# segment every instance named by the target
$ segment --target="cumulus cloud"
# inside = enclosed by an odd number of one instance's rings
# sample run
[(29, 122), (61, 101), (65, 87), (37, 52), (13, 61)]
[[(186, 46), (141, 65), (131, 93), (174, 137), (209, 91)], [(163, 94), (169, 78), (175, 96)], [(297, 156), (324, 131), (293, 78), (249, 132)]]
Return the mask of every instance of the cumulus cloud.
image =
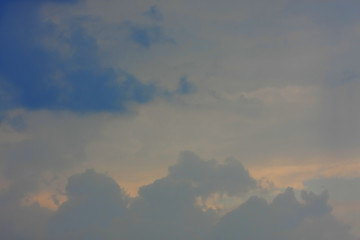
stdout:
[(9, 186), (0, 192), (0, 237), (3, 239), (27, 239), (31, 240), (40, 239), (45, 239), (45, 234), (44, 230), (51, 213), (48, 209), (41, 207), (37, 202), (30, 205), (24, 205), (22, 202), (29, 192), (37, 190), (37, 184), (33, 181), (27, 181), (26, 176), (22, 179), (18, 179)]
[(67, 201), (63, 203), (51, 218), (48, 233), (50, 239), (90, 239), (119, 237), (123, 239), (202, 239), (218, 217), (217, 212), (211, 209), (204, 209), (197, 203), (197, 197), (202, 195), (205, 199), (212, 193), (227, 193), (231, 195), (240, 195), (257, 186), (256, 182), (249, 174), (242, 164), (234, 159), (228, 160), (222, 164), (218, 164), (215, 160), (207, 161), (201, 159), (192, 152), (184, 152), (177, 163), (169, 168), (169, 175), (157, 180), (153, 183), (142, 187), (139, 191), (139, 196), (132, 199), (124, 193), (116, 183), (110, 177), (91, 170), (70, 177), (66, 189)]
[(70, 177), (66, 189), (66, 193), (68, 200), (61, 205), (49, 222), (48, 237), (50, 239), (112, 239), (113, 230), (118, 223), (120, 228), (122, 228), (120, 219), (127, 218), (127, 206), (128, 202), (127, 197), (116, 182), (111, 178), (103, 174), (96, 173), (94, 170), (88, 170), (83, 173)]
[(183, 152), (180, 157), (179, 161), (176, 165), (169, 167), (169, 174), (168, 178), (173, 181), (187, 182), (194, 188), (195, 193), (206, 198), (213, 193), (217, 193), (226, 194), (230, 196), (239, 196), (256, 187), (256, 181), (251, 177), (249, 173), (238, 160), (231, 158), (226, 159), (223, 164), (219, 164), (215, 160), (205, 161), (199, 158), (198, 156), (191, 152)]
[(202, 239), (211, 225), (216, 219), (216, 212), (211, 209), (204, 210), (197, 202), (197, 197), (207, 198), (212, 194), (217, 193), (233, 195), (240, 195), (245, 193), (249, 190), (256, 187), (256, 182), (238, 160), (233, 159), (229, 159), (223, 164), (219, 164), (214, 160), (207, 161), (203, 160), (191, 152), (185, 152), (181, 154), (178, 162), (169, 168), (169, 175), (156, 181), (152, 184), (140, 188), (138, 197), (133, 207), (138, 216), (143, 216), (140, 220), (140, 228), (144, 228), (144, 231), (139, 231), (140, 235), (137, 240), (150, 235), (150, 239)]
[[(170, 168), (167, 176), (141, 188), (137, 197), (133, 198), (129, 197), (112, 178), (104, 174), (98, 173), (91, 169), (79, 174), (75, 174), (68, 179), (65, 193), (67, 200), (61, 204), (55, 212), (51, 212), (35, 203), (29, 206), (23, 206), (21, 202), (28, 193), (37, 189), (37, 181), (32, 181), (25, 184), (28, 177), (11, 185), (7, 191), (3, 191), (2, 199), (8, 203), (1, 205), (4, 216), (14, 220), (7, 223), (2, 217), (1, 228), (6, 228), (7, 224), (15, 225), (3, 234), (11, 239), (16, 239), (12, 236), (25, 236), (29, 238), (35, 235), (37, 239), (111, 239), (115, 238), (128, 239), (157, 239), (161, 238), (184, 239), (203, 239), (206, 233), (219, 217), (217, 212), (210, 208), (204, 209), (196, 199), (201, 195), (204, 199), (215, 193), (226, 193), (232, 195), (241, 195), (251, 189), (256, 187), (256, 182), (249, 174), (239, 161), (232, 159), (220, 164), (213, 160), (207, 161), (203, 160), (191, 152), (184, 152), (180, 157), (178, 162)], [(30, 220), (30, 216), (38, 216), (38, 223)], [(24, 219), (18, 222), (18, 218)], [(27, 230), (32, 229), (33, 233)], [(26, 186), (30, 184), (34, 186)]]
[(296, 199), (294, 192), (290, 187), (285, 192), (280, 194), (269, 204), (265, 199), (257, 197), (252, 197), (238, 208), (230, 212), (223, 217), (210, 233), (208, 239), (223, 239), (227, 240), (236, 239), (272, 239), (276, 240), (289, 239), (307, 239), (311, 240), (324, 239), (357, 239), (349, 234), (347, 227), (335, 220), (331, 213), (331, 209), (327, 202), (328, 197), (326, 191), (319, 195), (309, 192), (302, 192), (302, 200), (301, 202)]
[(220, 164), (214, 160), (203, 160), (191, 152), (184, 152), (177, 163), (169, 168), (168, 175), (140, 188), (138, 196), (131, 198), (110, 176), (96, 172), (93, 168), (69, 177), (65, 192), (67, 199), (56, 210), (52, 212), (36, 204), (26, 206), (21, 204), (21, 196), (13, 196), (10, 191), (15, 191), (14, 186), (2, 192), (1, 199), (3, 203), (0, 207), (1, 214), (0, 221), (1, 237), (8, 239), (38, 239), (42, 240), (59, 239), (155, 239), (197, 240), (216, 239), (272, 239), (277, 240), (294, 239), (325, 240), (338, 239), (351, 240), (355, 238), (350, 235), (346, 226), (340, 223), (332, 216), (326, 191), (319, 195), (309, 192), (302, 192), (300, 202), (296, 197), (294, 191), (290, 188), (279, 194), (269, 203), (264, 199), (254, 196), (235, 209), (222, 216), (222, 213), (211, 208), (203, 208), (197, 201), (198, 196), (208, 197), (211, 193), (225, 193), (231, 195), (242, 195), (256, 186), (256, 182), (249, 174), (239, 161), (232, 159)]

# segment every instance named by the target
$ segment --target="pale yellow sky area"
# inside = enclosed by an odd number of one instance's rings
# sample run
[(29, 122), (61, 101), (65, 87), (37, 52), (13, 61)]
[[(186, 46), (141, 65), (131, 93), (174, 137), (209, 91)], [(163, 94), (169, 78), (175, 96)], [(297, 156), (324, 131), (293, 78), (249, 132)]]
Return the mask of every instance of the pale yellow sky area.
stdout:
[[(330, 161), (327, 163), (323, 160), (315, 159), (312, 161), (308, 161), (304, 164), (292, 164), (286, 165), (286, 164), (260, 165), (255, 165), (250, 167), (249, 170), (252, 176), (256, 179), (265, 179), (273, 183), (275, 187), (282, 188), (291, 187), (299, 189), (303, 189), (303, 182), (310, 179), (322, 177), (340, 177), (347, 178), (356, 177), (360, 176), (360, 162), (355, 158), (353, 159), (345, 159), (342, 161)], [(287, 162), (282, 160), (277, 162)], [(295, 162), (293, 161), (287, 161), (290, 162)]]

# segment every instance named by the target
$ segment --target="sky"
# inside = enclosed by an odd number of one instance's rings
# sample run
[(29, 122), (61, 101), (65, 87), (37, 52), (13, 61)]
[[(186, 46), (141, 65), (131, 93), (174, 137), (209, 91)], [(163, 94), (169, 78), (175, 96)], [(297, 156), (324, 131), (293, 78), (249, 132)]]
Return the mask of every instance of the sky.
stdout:
[(6, 0), (0, 2), (0, 238), (12, 240), (101, 239), (171, 239), (208, 240), (263, 239), (356, 240), (360, 239), (360, 89), (360, 2), (356, 0), (301, 1), (297, 0), (226, 0), (222, 1), (204, 0)]

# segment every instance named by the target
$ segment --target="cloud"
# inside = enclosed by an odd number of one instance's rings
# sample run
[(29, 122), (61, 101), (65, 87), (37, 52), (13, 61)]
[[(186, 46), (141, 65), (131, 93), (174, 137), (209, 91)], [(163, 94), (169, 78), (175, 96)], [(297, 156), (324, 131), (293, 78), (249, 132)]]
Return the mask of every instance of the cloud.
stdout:
[[(12, 185), (8, 190), (1, 192), (0, 221), (1, 237), (9, 239), (37, 239), (41, 240), (56, 239), (148, 239), (184, 239), (195, 240), (218, 239), (272, 239), (276, 240), (295, 239), (323, 240), (340, 239), (350, 240), (355, 239), (350, 235), (346, 226), (340, 223), (332, 216), (328, 201), (327, 191), (317, 195), (311, 192), (301, 192), (301, 202), (295, 196), (294, 191), (290, 188), (279, 194), (269, 204), (265, 199), (255, 196), (251, 197), (237, 208), (222, 216), (222, 213), (211, 208), (204, 208), (198, 201), (199, 196), (206, 198), (215, 193), (225, 193), (231, 195), (242, 195), (256, 186), (256, 181), (252, 179), (241, 163), (233, 159), (227, 160), (223, 163), (218, 163), (213, 160), (204, 161), (192, 152), (183, 152), (177, 163), (169, 168), (168, 175), (140, 188), (139, 195), (133, 198), (129, 197), (113, 178), (103, 173), (99, 173), (92, 169), (70, 176), (68, 180), (65, 193), (67, 199), (57, 209), (52, 212), (40, 206), (36, 203), (26, 206), (21, 204), (22, 195), (14, 195), (16, 186)], [(20, 187), (18, 193), (23, 193)]]
[(48, 239), (97, 239), (101, 238), (110, 239), (112, 236), (112, 228), (119, 224), (118, 228), (122, 228), (120, 219), (126, 219), (127, 215), (127, 206), (128, 202), (127, 197), (115, 181), (106, 175), (97, 173), (93, 170), (88, 170), (83, 173), (75, 175), (69, 178), (66, 190), (68, 200), (61, 205), (49, 222)]
[[(153, 183), (142, 187), (139, 191), (138, 197), (132, 199), (124, 194), (117, 184), (109, 177), (91, 170), (70, 177), (66, 188), (66, 192), (68, 200), (61, 205), (52, 218), (49, 233), (50, 239), (61, 239), (65, 237), (69, 239), (91, 239), (95, 236), (101, 238), (118, 237), (124, 239), (157, 239), (162, 238), (185, 239), (202, 239), (218, 217), (213, 209), (205, 209), (197, 203), (197, 197), (201, 195), (205, 198), (214, 193), (219, 192), (235, 194), (244, 194), (248, 189), (256, 186), (255, 182), (241, 164), (235, 160), (229, 160), (224, 164), (218, 164), (214, 161), (204, 161), (191, 152), (187, 152), (182, 154), (177, 164), (169, 168), (169, 175), (157, 180)], [(213, 187), (209, 185), (222, 178), (224, 182)], [(226, 182), (233, 179), (232, 183)], [(186, 168), (191, 164), (192, 168)]]
[(3, 19), (4, 15), (6, 15), (6, 12), (9, 11), (9, 8), (17, 8), (19, 5), (24, 4), (26, 5), (28, 9), (26, 10), (33, 10), (32, 7), (33, 6), (37, 6), (40, 4), (48, 2), (63, 4), (73, 4), (79, 1), (77, 0), (33, 0), (29, 5), (29, 2), (25, 0), (2, 0), (0, 4), (0, 23)]
[(322, 239), (356, 239), (348, 234), (348, 228), (335, 220), (331, 213), (331, 209), (327, 203), (327, 193), (325, 192), (319, 195), (309, 192), (302, 192), (302, 202), (299, 202), (296, 198), (293, 190), (289, 187), (285, 192), (278, 195), (271, 203), (267, 203), (266, 200), (258, 197), (252, 197), (238, 208), (225, 215), (214, 228), (209, 235), (209, 239), (223, 239), (227, 240), (236, 239), (268, 239), (272, 240), (293, 239), (307, 239), (311, 240)]
[(198, 156), (191, 152), (183, 152), (181, 155), (177, 164), (169, 168), (169, 174), (168, 178), (174, 181), (186, 182), (193, 186), (195, 193), (205, 198), (205, 199), (214, 193), (226, 194), (230, 196), (240, 196), (252, 189), (256, 188), (256, 182), (250, 175), (240, 162), (232, 158), (227, 158), (223, 164), (218, 164), (215, 160), (205, 161), (199, 158)]
[[(217, 193), (244, 194), (248, 189), (256, 186), (255, 180), (251, 178), (240, 162), (232, 159), (223, 164), (218, 164), (214, 161), (204, 161), (191, 152), (185, 152), (181, 156), (178, 163), (169, 168), (169, 175), (157, 180), (153, 183), (142, 187), (139, 191), (139, 196), (132, 199), (124, 193), (113, 179), (103, 174), (97, 173), (93, 170), (88, 170), (83, 173), (75, 175), (69, 178), (66, 190), (67, 201), (62, 204), (50, 219), (48, 233), (48, 239), (86, 239), (115, 237), (125, 239), (157, 239), (161, 238), (184, 239), (195, 239), (202, 238), (217, 218), (215, 210), (205, 209), (197, 203), (197, 197), (202, 196), (206, 198), (213, 193)], [(209, 185), (217, 181), (224, 181), (213, 187)]]
[[(21, 215), (25, 207), (37, 200), (42, 207), (53, 201), (60, 205), (68, 194), (67, 204), (73, 204), (77, 209), (88, 201), (75, 205), (70, 193), (62, 192), (67, 176), (93, 167), (100, 172), (107, 172), (127, 188), (147, 183), (164, 174), (166, 167), (183, 148), (195, 151), (206, 159), (224, 159), (230, 155), (240, 159), (251, 171), (251, 176), (238, 161), (227, 160), (220, 163), (191, 156), (171, 167), (167, 176), (142, 188), (138, 197), (130, 200), (126, 208), (127, 217), (120, 216), (109, 220), (111, 226), (92, 230), (94, 235), (88, 237), (115, 236), (120, 239), (153, 237), (170, 238), (172, 231), (179, 238), (202, 238), (220, 216), (217, 211), (218, 197), (223, 204), (229, 194), (241, 202), (256, 185), (253, 175), (255, 167), (261, 168), (258, 177), (267, 177), (279, 187), (291, 182), (295, 187), (302, 187), (302, 181), (322, 172), (330, 176), (340, 172), (345, 175), (352, 173), (357, 161), (359, 136), (358, 125), (358, 60), (359, 20), (354, 11), (358, 3), (319, 4), (295, 3), (284, 1), (226, 1), (225, 5), (214, 1), (176, 1), (110, 0), (105, 3), (95, 0), (84, 0), (74, 4), (63, 4), (59, 1), (14, 1), (1, 9), (0, 42), (0, 151), (1, 187), (4, 197), (16, 202), (12, 208), (4, 203), (2, 228), (14, 238), (38, 238), (23, 227), (15, 227), (22, 218), (25, 223), (32, 213)], [(304, 215), (300, 207), (288, 221), (297, 226), (289, 234), (311, 238), (321, 233), (315, 227), (326, 229), (332, 226), (342, 235), (345, 230), (328, 214), (302, 218), (297, 215)], [(38, 233), (45, 232), (41, 224), (34, 223), (33, 229)], [(289, 200), (294, 208), (306, 200)], [(132, 112), (135, 105), (137, 114), (112, 114)], [(348, 198), (357, 198), (358, 193), (353, 192)], [(264, 209), (264, 214), (272, 203), (266, 203)], [(43, 211), (38, 205), (32, 211)], [(280, 208), (269, 213), (286, 211)], [(164, 225), (170, 230), (161, 231)]]
[[(209, 208), (205, 210), (197, 201), (198, 197), (202, 197), (204, 202), (211, 195), (216, 193), (234, 195), (242, 195), (256, 187), (256, 182), (249, 174), (242, 164), (234, 159), (229, 159), (223, 164), (219, 164), (214, 160), (207, 161), (203, 160), (191, 152), (183, 152), (180, 157), (177, 163), (169, 168), (169, 174), (165, 177), (156, 181), (150, 185), (144, 186), (139, 190), (139, 197), (135, 201), (133, 208), (137, 215), (143, 217), (140, 221), (140, 226), (135, 229), (144, 229), (144, 231), (139, 231), (140, 236), (136, 239), (145, 239), (147, 235), (151, 239), (202, 239), (209, 228), (216, 219), (216, 215), (214, 211)], [(155, 217), (158, 221), (152, 221)]]
[(360, 218), (359, 214), (360, 208), (360, 192), (359, 190), (360, 178), (355, 176), (357, 176), (356, 172), (358, 168), (357, 166), (353, 166), (351, 169), (354, 173), (353, 178), (348, 174), (344, 176), (330, 177), (323, 177), (310, 179), (304, 182), (304, 187), (310, 191), (316, 192), (320, 192), (326, 189), (331, 197), (330, 200), (331, 206), (333, 207), (333, 211), (337, 218), (346, 223), (352, 226), (351, 231), (354, 235), (359, 236), (360, 232), (360, 229), (357, 227), (360, 222)]
[[(1, 169), (1, 174), (7, 178), (15, 181), (24, 178), (33, 178), (38, 179), (45, 171), (61, 171), (71, 166), (73, 167), (84, 161), (84, 146), (95, 136), (97, 131), (95, 127), (97, 125), (92, 125), (93, 129), (83, 124), (81, 117), (78, 118), (74, 116), (71, 121), (51, 116), (44, 112), (39, 114), (33, 114), (26, 112), (19, 112), (8, 118), (7, 122), (2, 123), (2, 126), (9, 131), (9, 135), (14, 137), (13, 141), (4, 141), (0, 146), (2, 157), (0, 161)], [(52, 131), (52, 136), (47, 135)], [(64, 128), (56, 128), (61, 125)], [(50, 127), (48, 121), (52, 123)]]
[(162, 43), (168, 43), (175, 44), (175, 41), (164, 34), (162, 28), (158, 26), (137, 26), (133, 24), (129, 23), (127, 25), (129, 29), (130, 33), (129, 34), (131, 40), (135, 43), (147, 49), (149, 49), (153, 44)]
[(181, 77), (178, 81), (178, 83), (175, 89), (174, 90), (164, 89), (163, 88), (162, 95), (166, 98), (164, 99), (170, 100), (179, 96), (181, 97), (182, 96), (187, 95), (193, 93), (195, 93), (197, 89), (194, 83), (190, 82), (187, 77)]
[(351, 0), (347, 0), (345, 1), (331, 1), (326, 3), (322, 2), (311, 3), (309, 2), (288, 2), (285, 8), (285, 12), (289, 14), (298, 15), (304, 14), (309, 18), (315, 23), (323, 27), (334, 29), (340, 29), (345, 28), (357, 21), (358, 21), (359, 17), (355, 9), (359, 7), (359, 2)]
[(31, 179), (31, 181), (25, 176), (23, 177), (19, 177), (7, 187), (0, 192), (0, 237), (3, 239), (27, 239), (31, 240), (40, 239), (44, 239), (45, 235), (44, 230), (52, 211), (40, 206), (37, 202), (29, 205), (23, 205), (22, 202), (29, 192), (36, 192), (38, 189), (38, 182)]
[(144, 13), (144, 15), (155, 21), (161, 21), (159, 22), (163, 21), (163, 15), (161, 11), (160, 11), (158, 6), (156, 5), (154, 5), (150, 7), (149, 10)]
[(175, 239), (192, 239), (201, 238), (205, 233), (208, 228), (210, 223), (214, 221), (214, 213), (210, 210), (203, 212), (200, 206), (196, 205), (196, 199), (194, 191), (190, 185), (183, 182), (172, 182), (165, 179), (160, 179), (150, 185), (142, 187), (139, 192), (139, 196), (132, 207), (133, 214), (137, 216), (136, 220), (133, 224), (134, 238), (139, 239), (166, 239), (170, 238)]
[(321, 99), (317, 116), (319, 120), (316, 126), (316, 131), (318, 132), (317, 141), (328, 151), (335, 153), (358, 151), (357, 144), (360, 138), (360, 132), (356, 126), (360, 118), (360, 109), (358, 103), (360, 99), (357, 93), (360, 88), (359, 79), (356, 71), (347, 70), (338, 72), (334, 70), (331, 75), (325, 80), (324, 85), (321, 91)]
[(2, 239), (25, 239), (34, 240), (45, 239), (44, 229), (46, 228), (46, 225), (51, 213), (48, 209), (42, 207), (37, 204), (34, 204), (30, 206), (22, 206), (14, 204), (5, 204), (2, 197), (1, 198), (2, 205), (0, 208), (1, 215), (0, 220), (0, 229), (1, 233), (0, 235)]
[(179, 83), (179, 87), (177, 91), (175, 91), (182, 95), (188, 94), (193, 92), (197, 89), (196, 88), (193, 84), (188, 81), (187, 77), (182, 77), (181, 79), (180, 77)]
[(360, 201), (360, 190), (358, 187), (360, 183), (360, 177), (351, 178), (337, 177), (339, 178), (332, 177), (326, 177), (320, 178), (310, 179), (304, 182), (304, 186), (308, 189), (314, 192), (320, 192), (327, 188), (332, 198), (331, 199), (335, 201), (350, 200), (355, 200)]
[[(29, 112), (22, 110), (8, 112), (0, 124), (1, 139), (0, 144), (0, 150), (2, 154), (0, 161), (0, 179), (1, 190), (6, 190), (6, 196), (21, 205), (23, 200), (28, 205), (36, 201), (38, 195), (42, 198), (42, 203), (47, 202), (53, 205), (51, 200), (46, 197), (52, 194), (58, 194), (62, 195), (62, 189), (67, 177), (77, 171), (79, 166), (85, 162), (85, 147), (97, 133), (97, 128), (94, 122), (86, 124), (82, 121), (82, 117), (73, 115), (74, 119), (65, 113), (53, 116), (47, 112)], [(41, 197), (43, 193), (45, 197)]]

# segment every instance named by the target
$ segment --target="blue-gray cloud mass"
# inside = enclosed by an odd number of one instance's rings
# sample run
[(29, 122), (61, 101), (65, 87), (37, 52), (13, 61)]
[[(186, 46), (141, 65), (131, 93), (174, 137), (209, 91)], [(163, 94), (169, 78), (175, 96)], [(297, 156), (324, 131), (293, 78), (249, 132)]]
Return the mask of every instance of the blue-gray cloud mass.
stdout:
[(348, 228), (335, 220), (331, 214), (331, 209), (327, 202), (328, 197), (326, 191), (319, 195), (309, 192), (302, 191), (302, 203), (297, 200), (292, 189), (288, 188), (285, 192), (278, 194), (270, 204), (266, 200), (258, 197), (253, 197), (236, 209), (225, 215), (213, 229), (209, 235), (209, 239), (223, 239), (227, 240), (242, 239), (266, 239), (275, 240), (298, 239), (335, 239), (356, 239), (348, 233)]
[[(203, 160), (191, 152), (187, 152), (182, 154), (178, 162), (169, 168), (169, 172), (167, 176), (141, 188), (137, 197), (132, 198), (108, 175), (96, 172), (92, 169), (69, 177), (66, 189), (66, 201), (62, 203), (56, 211), (52, 212), (36, 204), (25, 206), (20, 203), (21, 197), (10, 199), (10, 192), (3, 192), (1, 196), (2, 204), (0, 208), (1, 214), (0, 221), (1, 237), (5, 239), (36, 239), (40, 240), (61, 239), (77, 240), (82, 239), (180, 239), (200, 240), (223, 239), (227, 240), (238, 239), (296, 239), (322, 240), (342, 239), (349, 240), (356, 239), (348, 234), (348, 228), (335, 220), (331, 213), (331, 207), (327, 204), (328, 196), (326, 191), (319, 195), (309, 192), (302, 191), (302, 201), (297, 200), (293, 190), (289, 188), (275, 197), (270, 204), (264, 199), (254, 196), (224, 216), (219, 212), (210, 208), (203, 208), (197, 201), (198, 195), (206, 199), (210, 194), (221, 193), (244, 195), (248, 190), (256, 188), (255, 181), (241, 164), (233, 159), (220, 164), (213, 160), (207, 161)], [(220, 181), (220, 184), (210, 184), (215, 181)]]

